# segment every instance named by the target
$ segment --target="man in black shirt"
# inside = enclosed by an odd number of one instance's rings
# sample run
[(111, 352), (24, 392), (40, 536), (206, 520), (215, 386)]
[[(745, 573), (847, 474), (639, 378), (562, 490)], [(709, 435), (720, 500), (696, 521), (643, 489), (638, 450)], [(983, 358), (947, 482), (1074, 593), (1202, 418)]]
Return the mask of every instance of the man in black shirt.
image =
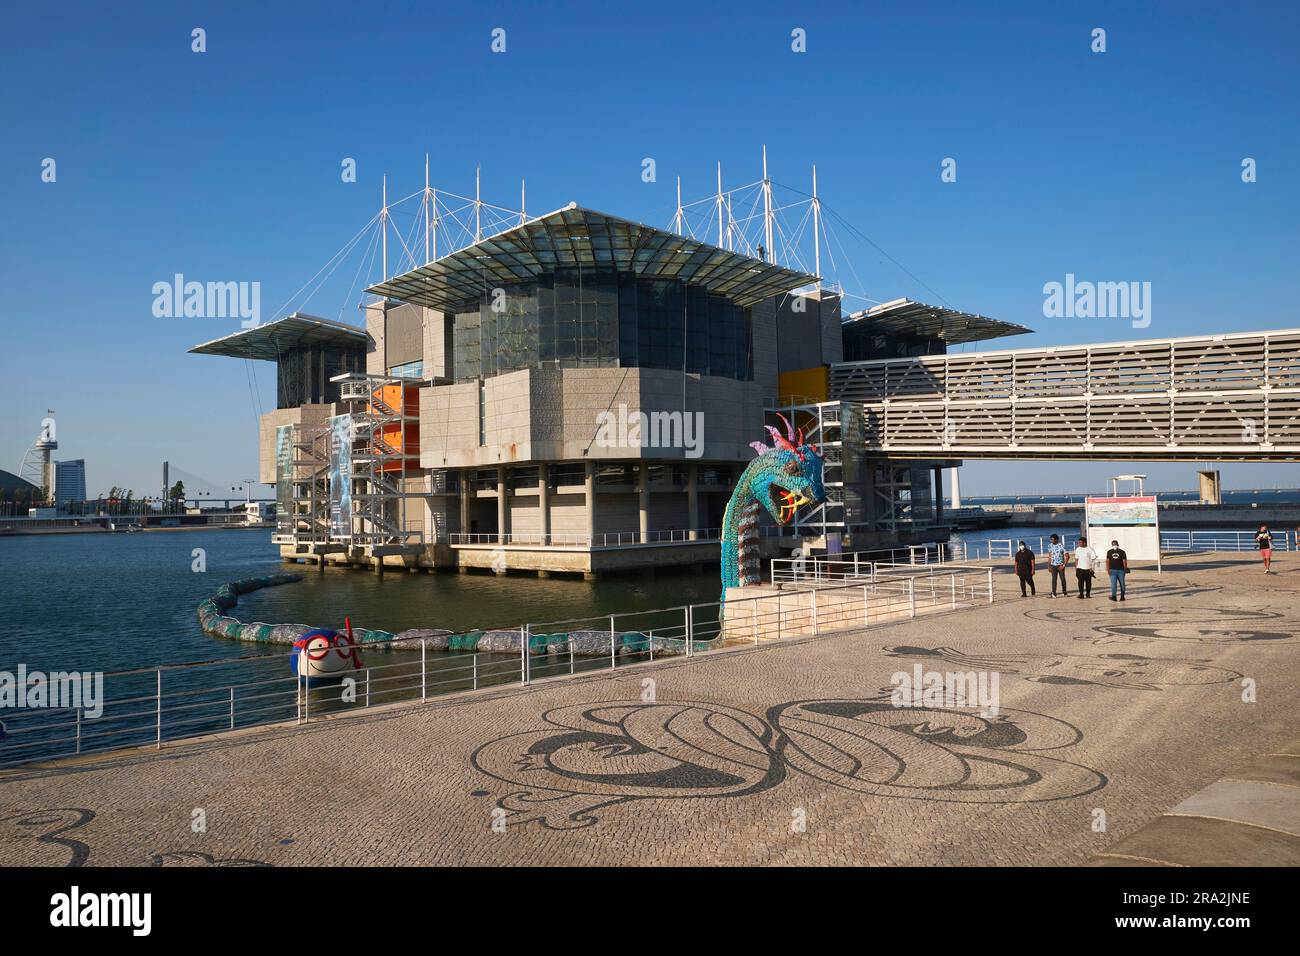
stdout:
[(1033, 576), (1035, 568), (1035, 555), (1027, 546), (1024, 541), (1020, 541), (1018, 549), (1015, 555), (1015, 570), (1020, 582), (1022, 597), (1026, 596), (1026, 584), (1030, 594), (1037, 595)]
[(1118, 601), (1124, 601), (1126, 593), (1126, 577), (1128, 572), (1127, 555), (1125, 551), (1119, 547), (1117, 540), (1112, 540), (1110, 549), (1106, 553), (1106, 562), (1111, 582), (1111, 590), (1110, 601), (1117, 601), (1116, 592), (1118, 591)]

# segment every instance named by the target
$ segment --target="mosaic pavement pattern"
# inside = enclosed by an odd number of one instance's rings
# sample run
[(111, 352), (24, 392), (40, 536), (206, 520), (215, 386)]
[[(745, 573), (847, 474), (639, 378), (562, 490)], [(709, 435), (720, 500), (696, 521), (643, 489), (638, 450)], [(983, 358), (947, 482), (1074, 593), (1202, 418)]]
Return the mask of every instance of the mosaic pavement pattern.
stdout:
[[(1171, 560), (1162, 576), (1136, 571), (1125, 603), (1020, 597), (1013, 575), (999, 575), (997, 604), (883, 627), (723, 653), (330, 720), (294, 730), (257, 732), (0, 777), (0, 865), (254, 866), (308, 864), (684, 864), (1082, 864), (1253, 757), (1287, 746), (1300, 735), (1300, 566), (1266, 578), (1248, 558)], [(890, 703), (891, 676), (919, 666), (929, 671), (988, 671), (1000, 675), (998, 712), (946, 705), (897, 708)]]

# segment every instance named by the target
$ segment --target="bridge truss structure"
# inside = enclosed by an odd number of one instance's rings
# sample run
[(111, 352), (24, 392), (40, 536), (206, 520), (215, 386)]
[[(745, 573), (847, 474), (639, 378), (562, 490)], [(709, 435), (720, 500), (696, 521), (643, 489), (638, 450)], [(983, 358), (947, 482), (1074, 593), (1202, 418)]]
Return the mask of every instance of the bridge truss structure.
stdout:
[(869, 457), (909, 459), (1040, 459), (1290, 461), (1300, 459), (1300, 328), (1266, 332), (1159, 339), (1118, 343), (966, 353), (834, 364), (830, 370), (830, 398), (861, 408), (864, 452)]

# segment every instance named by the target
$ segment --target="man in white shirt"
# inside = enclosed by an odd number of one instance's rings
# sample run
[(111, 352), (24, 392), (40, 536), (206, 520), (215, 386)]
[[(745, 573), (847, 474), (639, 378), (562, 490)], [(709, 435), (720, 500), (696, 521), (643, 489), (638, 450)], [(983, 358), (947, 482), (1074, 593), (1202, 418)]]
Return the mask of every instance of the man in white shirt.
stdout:
[(1091, 589), (1098, 557), (1095, 551), (1088, 546), (1086, 538), (1080, 537), (1074, 553), (1076, 569), (1076, 577), (1079, 599), (1091, 598)]

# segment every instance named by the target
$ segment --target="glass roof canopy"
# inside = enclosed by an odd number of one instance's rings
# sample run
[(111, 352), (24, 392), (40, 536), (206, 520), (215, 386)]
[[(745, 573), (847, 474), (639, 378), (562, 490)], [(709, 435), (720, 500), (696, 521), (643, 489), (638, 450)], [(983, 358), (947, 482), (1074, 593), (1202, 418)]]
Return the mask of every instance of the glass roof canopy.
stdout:
[(478, 303), (480, 297), (509, 282), (526, 281), (556, 269), (608, 270), (632, 273), (643, 278), (675, 280), (705, 288), (744, 307), (818, 281), (816, 277), (736, 253), (671, 232), (571, 205), (520, 225), (367, 289), (370, 293), (447, 312), (464, 311)]
[(330, 345), (364, 347), (367, 342), (367, 333), (360, 328), (331, 320), (294, 312), (289, 316), (269, 323), (244, 330), (195, 346), (187, 351), (191, 353), (217, 355), (271, 361), (277, 361), (285, 351), (299, 346)]
[(901, 298), (851, 314), (844, 320), (843, 329), (883, 334), (918, 336), (958, 344), (1032, 332), (1027, 327), (978, 315)]

